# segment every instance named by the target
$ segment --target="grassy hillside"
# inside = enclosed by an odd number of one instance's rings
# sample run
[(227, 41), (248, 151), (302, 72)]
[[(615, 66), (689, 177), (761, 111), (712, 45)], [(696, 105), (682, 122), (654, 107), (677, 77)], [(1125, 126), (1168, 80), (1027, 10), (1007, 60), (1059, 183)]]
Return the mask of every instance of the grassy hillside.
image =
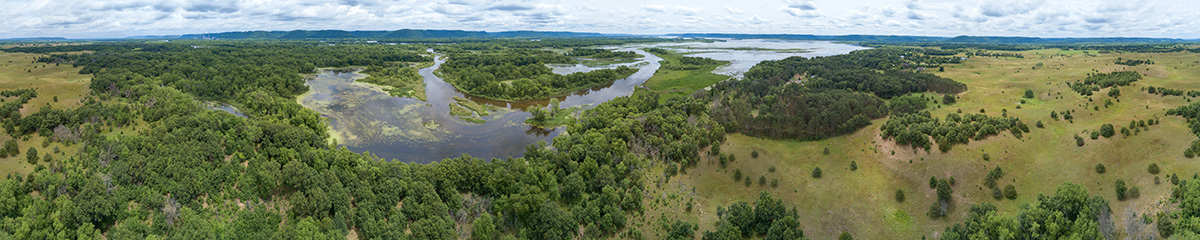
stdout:
[[(1190, 102), (1183, 97), (1148, 94), (1142, 87), (1153, 86), (1185, 90), (1200, 89), (1200, 68), (1196, 68), (1200, 55), (1192, 53), (1123, 53), (1101, 54), (1051, 49), (1019, 52), (1024, 58), (973, 57), (962, 64), (946, 64), (945, 72), (925, 71), (966, 83), (968, 88), (953, 105), (929, 104), (932, 115), (938, 118), (957, 111), (998, 115), (1004, 111), (1028, 123), (1033, 130), (1018, 140), (1007, 133), (955, 147), (948, 152), (916, 150), (880, 138), (880, 127), (887, 119), (875, 119), (872, 125), (848, 135), (817, 141), (768, 140), (733, 134), (720, 149), (737, 157), (723, 169), (713, 155), (685, 173), (665, 180), (662, 174), (651, 174), (648, 204), (660, 207), (645, 214), (650, 218), (643, 230), (659, 229), (658, 219), (664, 216), (699, 223), (698, 234), (712, 228), (717, 219), (714, 208), (740, 201), (754, 202), (760, 191), (768, 191), (798, 210), (806, 236), (815, 239), (832, 239), (845, 230), (859, 239), (915, 239), (939, 236), (945, 227), (965, 219), (969, 205), (990, 202), (1011, 215), (1022, 205), (1033, 201), (1039, 193), (1051, 194), (1063, 181), (1083, 184), (1094, 194), (1110, 200), (1119, 234), (1134, 235), (1141, 227), (1140, 215), (1157, 210), (1157, 206), (1169, 196), (1171, 185), (1165, 178), (1174, 172), (1184, 177), (1200, 170), (1200, 166), (1184, 156), (1183, 151), (1195, 138), (1181, 117), (1165, 116), (1165, 111)], [(1108, 87), (1088, 98), (1073, 91), (1063, 83), (1085, 79), (1091, 72), (1136, 71), (1145, 75), (1141, 80), (1120, 88), (1119, 100), (1108, 96)], [(933, 220), (925, 214), (937, 196), (928, 183), (930, 177), (956, 179), (949, 217)], [(1155, 119), (1162, 121), (1135, 135), (1117, 135), (1092, 141), (1087, 135), (1105, 123), (1123, 127), (1133, 120)], [(987, 173), (998, 166), (1006, 173), (998, 185), (1014, 184), (1019, 196), (1014, 200), (995, 200), (984, 183)], [(1118, 201), (1113, 187), (1118, 178), (1141, 189), (1141, 198)], [(1112, 64), (1117, 59), (1151, 59), (1157, 64), (1133, 66)], [(1052, 119), (1049, 112), (1073, 110), (1073, 122)], [(1155, 185), (1155, 177), (1146, 170), (1151, 163), (1162, 167), (1162, 183)], [(733, 174), (738, 169), (752, 182), (734, 181)], [(898, 203), (894, 197), (897, 190), (905, 191), (906, 200)], [(815, 167), (821, 168), (823, 177), (816, 179), (810, 175)], [(1085, 138), (1085, 146), (1076, 146), (1075, 133)], [(1021, 97), (1027, 88), (1036, 94), (1031, 100)], [(1107, 166), (1104, 175), (1094, 171), (1097, 163)], [(927, 93), (923, 95), (941, 101), (941, 96)], [(759, 176), (765, 176), (767, 184), (759, 185)], [(685, 209), (689, 200), (694, 206), (690, 212)], [(1112, 99), (1113, 105), (1105, 107), (1104, 101)], [(1032, 127), (1040, 120), (1045, 128)], [(857, 170), (851, 171), (851, 161), (857, 164)], [(661, 173), (661, 165), (650, 173)], [(777, 178), (777, 188), (770, 185)]]
[[(82, 98), (89, 93), (88, 86), (91, 76), (78, 74), (79, 68), (66, 65), (60, 65), (40, 63), (32, 63), (37, 57), (44, 56), (39, 54), (12, 53), (0, 52), (0, 90), (9, 90), (31, 88), (38, 90), (38, 97), (34, 98), (24, 105), (20, 112), (24, 115), (37, 111), (40, 107), (48, 104), (52, 107), (57, 109), (78, 107)], [(19, 155), (0, 158), (0, 175), (6, 175), (10, 173), (26, 174), (33, 171), (33, 166), (28, 164), (25, 157), (26, 150), (30, 147), (34, 147), (40, 153), (54, 153), (53, 148), (59, 147), (61, 152), (53, 154), (54, 157), (63, 157), (73, 155), (78, 145), (69, 147), (58, 144), (52, 144), (46, 148), (40, 145), (46, 138), (38, 136), (33, 136), (28, 139), (19, 139), (18, 145), (21, 151)], [(0, 142), (5, 142), (13, 138), (7, 134), (0, 134)], [(5, 101), (14, 100), (17, 97), (7, 97)]]

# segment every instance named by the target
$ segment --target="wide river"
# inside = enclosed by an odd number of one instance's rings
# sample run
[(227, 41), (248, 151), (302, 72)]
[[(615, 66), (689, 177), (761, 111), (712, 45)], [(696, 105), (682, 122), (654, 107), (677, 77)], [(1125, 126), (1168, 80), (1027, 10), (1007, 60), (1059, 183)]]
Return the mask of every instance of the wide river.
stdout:
[[(525, 109), (530, 106), (546, 106), (550, 99), (509, 103), (471, 97), (460, 92), (433, 73), (446, 59), (438, 57), (433, 66), (418, 70), (425, 83), (427, 102), (412, 98), (392, 97), (380, 87), (355, 81), (366, 76), (353, 71), (327, 69), (306, 81), (311, 91), (297, 98), (301, 104), (318, 112), (329, 121), (332, 136), (342, 145), (353, 151), (370, 153), (384, 158), (409, 162), (426, 163), (467, 154), (475, 157), (490, 158), (519, 157), (525, 152), (526, 146), (539, 141), (549, 142), (563, 132), (565, 128), (543, 129), (522, 123), (531, 116)], [(865, 48), (852, 45), (815, 41), (757, 40), (756, 39), (712, 42), (667, 43), (614, 46), (609, 48), (625, 51), (633, 51), (644, 56), (635, 62), (619, 64), (637, 67), (639, 71), (627, 78), (618, 80), (611, 84), (581, 91), (557, 98), (563, 107), (581, 106), (585, 108), (622, 96), (630, 95), (637, 86), (651, 77), (659, 67), (660, 58), (639, 49), (649, 47), (661, 47), (683, 52), (689, 55), (731, 61), (729, 65), (717, 68), (714, 73), (740, 78), (741, 74), (760, 61), (781, 59), (793, 56), (807, 57), (837, 55)], [(497, 106), (498, 110), (482, 118), (487, 121), (482, 124), (470, 123), (448, 113), (454, 97), (466, 98), (479, 103)], [(556, 73), (563, 74), (618, 66), (551, 65)]]

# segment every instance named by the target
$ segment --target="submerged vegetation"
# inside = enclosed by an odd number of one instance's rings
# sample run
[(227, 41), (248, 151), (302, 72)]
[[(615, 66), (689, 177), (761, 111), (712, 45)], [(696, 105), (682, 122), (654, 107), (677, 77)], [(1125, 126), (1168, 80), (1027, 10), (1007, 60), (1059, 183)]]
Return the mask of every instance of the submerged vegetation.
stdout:
[(393, 96), (415, 98), (424, 101), (427, 99), (424, 88), (424, 82), (417, 70), (424, 67), (428, 67), (431, 63), (426, 63), (422, 64), (417, 64), (413, 66), (371, 66), (360, 72), (369, 76), (358, 80), (359, 81), (390, 87), (384, 90)]

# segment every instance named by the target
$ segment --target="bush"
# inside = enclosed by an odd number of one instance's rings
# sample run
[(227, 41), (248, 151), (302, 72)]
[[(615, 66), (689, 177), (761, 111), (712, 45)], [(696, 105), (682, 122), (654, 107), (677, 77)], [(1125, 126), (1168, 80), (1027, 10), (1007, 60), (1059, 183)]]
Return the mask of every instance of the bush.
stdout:
[(929, 181), (929, 185), (930, 189), (935, 189), (937, 185), (937, 181), (936, 177), (931, 177)]
[(1044, 126), (1042, 122), (1043, 121), (1038, 120), (1036, 123), (1036, 127), (1039, 128), (1044, 128)]
[(945, 216), (946, 214), (945, 210), (942, 208), (938, 202), (933, 202), (935, 203), (932, 203), (927, 214), (930, 218), (932, 218), (936, 219)]
[(38, 155), (37, 150), (32, 147), (31, 147), (26, 151), (27, 157), (27, 161), (31, 164), (36, 164), (39, 159)]
[(852, 161), (850, 165), (850, 170), (852, 171), (856, 171), (858, 167), (856, 163), (856, 161)]
[(766, 177), (764, 176), (760, 176), (759, 181), (758, 181), (760, 186), (766, 185), (767, 181)]
[(816, 167), (812, 172), (812, 177), (815, 178), (821, 178), (822, 174), (821, 169), (818, 167)]
[(1128, 188), (1126, 195), (1128, 199), (1135, 199), (1140, 197), (1140, 191), (1139, 187), (1135, 186)]
[(946, 105), (951, 105), (955, 103), (956, 103), (956, 98), (955, 96), (950, 94), (945, 94), (947, 95), (943, 95), (943, 98), (942, 103)]
[(1090, 138), (1094, 140), (1098, 139), (1100, 135), (1098, 130), (1094, 131), (1093, 130), (1090, 134)]
[(1015, 189), (1015, 186), (1011, 184), (1007, 184), (1004, 189), (1004, 193), (1005, 197), (1011, 200), (1013, 200), (1017, 197), (1017, 193)]
[(1111, 136), (1115, 135), (1115, 130), (1113, 125), (1111, 124), (1103, 124), (1100, 129), (1100, 133), (1103, 137), (1108, 138), (1113, 137)]
[(989, 161), (990, 161), (990, 158), (988, 154), (987, 153), (983, 153), (982, 158), (984, 159), (982, 160)]
[(850, 233), (846, 232), (842, 232), (839, 237), (839, 240), (851, 240), (853, 239)]
[(757, 158), (759, 155), (760, 154), (756, 151), (758, 150), (753, 150), (751, 154), (752, 158)]
[(771, 183), (771, 187), (778, 187), (778, 182), (779, 182), (777, 178), (776, 179), (772, 179)]
[(1085, 143), (1083, 138), (1078, 136), (1079, 135), (1075, 135), (1074, 137), (1076, 141), (1077, 146), (1081, 146), (1080, 147), (1084, 146)]
[(999, 200), (1003, 199), (1003, 195), (1002, 191), (998, 188), (991, 188), (992, 190), (992, 196), (995, 200)]
[(748, 187), (749, 185), (750, 187), (751, 183), (750, 177), (746, 177), (744, 180), (744, 185)]
[(53, 159), (52, 155), (49, 153), (43, 154), (42, 161), (48, 163), (52, 161)]
[(776, 167), (774, 166), (770, 166), (768, 170), (770, 170), (768, 171), (772, 173), (776, 172)]
[(1153, 163), (1149, 165), (1148, 170), (1149, 173), (1152, 174), (1156, 175), (1156, 174), (1160, 173), (1160, 171), (1159, 166), (1155, 163)]
[(742, 175), (742, 171), (739, 169), (735, 169), (733, 177), (735, 181), (739, 181), (741, 180), (743, 176)]
[(1034, 98), (1034, 92), (1032, 90), (1028, 89), (1026, 89), (1023, 96), (1025, 98)]
[(828, 147), (825, 147), (823, 151), (824, 156), (825, 155), (829, 155), (830, 153), (830, 151)]
[(1127, 199), (1127, 188), (1124, 181), (1122, 180), (1117, 180), (1115, 183), (1115, 187), (1114, 189), (1116, 193), (1118, 200), (1123, 201)]
[(1100, 174), (1102, 174), (1106, 172), (1106, 168), (1105, 165), (1097, 163), (1099, 164), (1095, 165), (1095, 171)]

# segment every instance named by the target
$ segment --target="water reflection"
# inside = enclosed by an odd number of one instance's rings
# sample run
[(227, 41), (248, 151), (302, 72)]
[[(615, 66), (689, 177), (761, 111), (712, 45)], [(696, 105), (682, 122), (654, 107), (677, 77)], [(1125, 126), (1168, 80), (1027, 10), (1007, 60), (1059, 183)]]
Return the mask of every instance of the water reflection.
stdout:
[[(384, 158), (411, 162), (426, 163), (464, 154), (487, 158), (519, 157), (523, 154), (527, 145), (543, 140), (549, 142), (564, 131), (563, 127), (547, 129), (530, 126), (522, 123), (532, 115), (524, 110), (531, 106), (546, 106), (551, 99), (505, 102), (486, 99), (465, 95), (433, 73), (446, 60), (442, 57), (437, 57), (433, 66), (418, 71), (424, 80), (428, 101), (390, 96), (379, 86), (354, 81), (366, 76), (357, 72), (361, 69), (324, 69), (307, 81), (310, 91), (296, 99), (304, 106), (315, 110), (328, 120), (332, 135), (341, 144), (354, 151), (362, 152), (367, 151)], [(588, 107), (622, 96), (628, 95), (657, 71), (661, 59), (639, 49), (647, 47), (667, 47), (705, 57), (731, 61), (730, 65), (717, 69), (718, 74), (739, 75), (759, 61), (784, 58), (790, 56), (822, 56), (840, 54), (862, 48), (855, 46), (824, 42), (752, 40), (734, 40), (728, 42), (702, 43), (642, 44), (610, 47), (622, 51), (633, 51), (644, 56), (634, 62), (613, 64), (606, 66), (551, 66), (556, 73), (583, 71), (627, 65), (640, 69), (628, 78), (556, 98), (563, 108), (577, 106)], [(471, 123), (449, 114), (449, 107), (456, 97), (499, 107), (497, 111), (482, 117), (486, 122), (482, 124)], [(740, 46), (753, 46), (757, 48), (792, 49), (805, 49), (811, 52), (734, 49)]]

